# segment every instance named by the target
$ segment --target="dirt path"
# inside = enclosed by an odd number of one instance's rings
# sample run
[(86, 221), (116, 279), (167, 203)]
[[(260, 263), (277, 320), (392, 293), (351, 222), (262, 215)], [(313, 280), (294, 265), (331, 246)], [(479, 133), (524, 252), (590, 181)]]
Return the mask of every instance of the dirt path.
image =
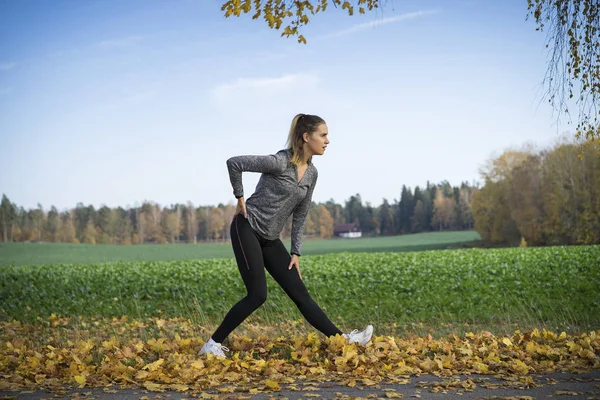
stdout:
[(529, 384), (522, 379), (513, 382), (494, 378), (488, 375), (460, 375), (449, 378), (441, 378), (431, 375), (424, 375), (410, 378), (405, 384), (384, 384), (355, 387), (341, 386), (335, 383), (298, 383), (292, 386), (296, 390), (291, 390), (289, 385), (281, 385), (281, 391), (252, 394), (245, 392), (226, 393), (218, 390), (225, 387), (215, 388), (202, 392), (191, 390), (184, 392), (169, 391), (161, 392), (152, 392), (145, 389), (118, 389), (114, 387), (106, 389), (73, 389), (60, 394), (43, 391), (24, 391), (18, 392), (0, 391), (0, 399), (32, 400), (37, 399), (100, 399), (114, 400), (211, 398), (228, 399), (300, 399), (385, 398), (401, 398), (440, 399), (444, 398), (479, 399), (549, 399), (554, 397), (569, 399), (600, 399), (600, 370), (594, 370), (581, 374), (557, 373), (529, 376)]

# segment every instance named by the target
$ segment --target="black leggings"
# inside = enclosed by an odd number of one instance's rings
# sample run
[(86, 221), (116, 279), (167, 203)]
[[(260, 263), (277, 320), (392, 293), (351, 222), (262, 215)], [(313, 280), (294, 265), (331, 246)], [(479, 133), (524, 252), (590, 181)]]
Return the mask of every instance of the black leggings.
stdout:
[(232, 246), (240, 273), (248, 292), (247, 296), (235, 304), (226, 315), (221, 324), (213, 334), (212, 339), (218, 343), (222, 343), (231, 332), (266, 301), (267, 291), (265, 268), (292, 300), (309, 323), (328, 337), (342, 333), (330, 320), (310, 296), (295, 267), (288, 269), (291, 259), (290, 255), (280, 239), (268, 240), (261, 237), (253, 230), (248, 221), (242, 214), (237, 214), (233, 220), (230, 227)]

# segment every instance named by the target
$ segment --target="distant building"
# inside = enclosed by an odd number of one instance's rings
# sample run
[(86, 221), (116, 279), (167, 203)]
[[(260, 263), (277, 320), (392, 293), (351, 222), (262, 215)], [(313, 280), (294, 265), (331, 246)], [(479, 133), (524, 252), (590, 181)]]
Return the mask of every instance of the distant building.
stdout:
[(339, 224), (335, 225), (334, 230), (334, 236), (345, 238), (360, 238), (362, 235), (358, 222), (348, 224)]

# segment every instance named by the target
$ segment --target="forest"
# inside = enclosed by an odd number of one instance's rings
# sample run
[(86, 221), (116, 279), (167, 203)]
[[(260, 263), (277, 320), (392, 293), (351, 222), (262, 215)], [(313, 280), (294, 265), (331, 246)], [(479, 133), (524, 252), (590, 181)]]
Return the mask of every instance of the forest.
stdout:
[[(464, 182), (454, 187), (448, 181), (411, 188), (399, 183), (399, 198), (389, 202), (386, 198), (377, 206), (363, 202), (359, 193), (351, 196), (341, 204), (332, 199), (326, 202), (313, 203), (308, 214), (304, 233), (304, 237), (328, 239), (334, 236), (337, 225), (357, 223), (363, 237), (384, 236), (436, 231), (476, 230), (486, 243), (500, 245), (563, 245), (600, 243), (600, 145), (592, 139), (578, 144), (564, 140), (549, 149), (534, 150), (532, 146), (506, 150), (498, 156), (489, 158), (480, 171), (483, 184)], [(11, 202), (7, 195), (3, 194), (0, 210), (0, 237), (3, 242), (56, 242), (102, 244), (188, 243), (229, 241), (229, 224), (235, 211), (234, 203), (203, 206), (196, 206), (191, 202), (162, 206), (151, 201), (144, 201), (139, 207), (127, 208), (77, 204), (74, 208), (60, 211), (52, 205), (47, 212), (42, 205), (28, 210)], [(281, 236), (289, 237), (291, 230), (291, 216)]]

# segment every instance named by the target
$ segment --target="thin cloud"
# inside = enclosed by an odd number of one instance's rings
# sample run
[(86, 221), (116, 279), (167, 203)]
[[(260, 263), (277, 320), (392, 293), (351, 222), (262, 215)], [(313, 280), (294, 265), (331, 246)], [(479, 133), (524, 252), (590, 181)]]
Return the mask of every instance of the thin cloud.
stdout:
[(384, 25), (392, 23), (420, 18), (439, 13), (439, 10), (424, 10), (426, 11), (421, 11), (399, 15), (398, 16), (390, 17), (354, 25), (349, 28), (341, 30), (320, 36), (320, 38), (326, 38), (337, 37), (341, 36), (376, 27), (380, 25)]
[(16, 67), (17, 65), (17, 63), (13, 62), (0, 62), (0, 71), (8, 71)]
[(131, 36), (123, 38), (103, 41), (97, 43), (97, 46), (104, 48), (123, 48), (133, 46), (139, 43), (143, 38), (142, 36)]
[(280, 77), (270, 78), (239, 78), (234, 82), (219, 85), (213, 89), (212, 93), (219, 104), (227, 104), (233, 99), (240, 98), (241, 95), (246, 95), (243, 97), (251, 98), (255, 96), (274, 95), (280, 95), (300, 88), (313, 87), (317, 84), (319, 80), (317, 76), (313, 74), (286, 74)]

